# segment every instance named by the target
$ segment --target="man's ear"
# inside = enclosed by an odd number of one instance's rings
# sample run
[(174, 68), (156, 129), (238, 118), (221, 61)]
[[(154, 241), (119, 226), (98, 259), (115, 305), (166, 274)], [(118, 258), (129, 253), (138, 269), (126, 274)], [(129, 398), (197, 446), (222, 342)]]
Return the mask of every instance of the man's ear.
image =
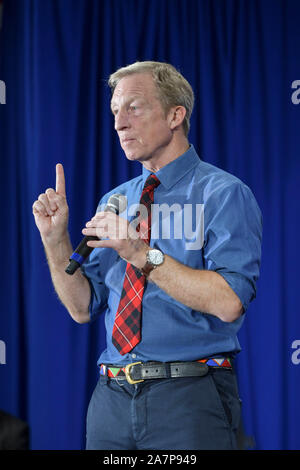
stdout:
[(186, 114), (186, 110), (185, 107), (181, 106), (177, 106), (171, 108), (168, 114), (168, 120), (171, 131), (177, 128), (182, 124)]

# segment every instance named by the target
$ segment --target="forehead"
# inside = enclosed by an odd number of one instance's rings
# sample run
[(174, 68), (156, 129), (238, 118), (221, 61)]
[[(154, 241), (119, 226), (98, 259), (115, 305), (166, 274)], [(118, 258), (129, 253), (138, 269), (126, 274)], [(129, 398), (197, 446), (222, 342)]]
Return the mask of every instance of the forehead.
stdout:
[(136, 96), (142, 96), (146, 98), (157, 98), (157, 90), (154, 81), (152, 77), (149, 73), (138, 73), (126, 76), (121, 79), (116, 86), (113, 94), (111, 102), (119, 101), (119, 99)]

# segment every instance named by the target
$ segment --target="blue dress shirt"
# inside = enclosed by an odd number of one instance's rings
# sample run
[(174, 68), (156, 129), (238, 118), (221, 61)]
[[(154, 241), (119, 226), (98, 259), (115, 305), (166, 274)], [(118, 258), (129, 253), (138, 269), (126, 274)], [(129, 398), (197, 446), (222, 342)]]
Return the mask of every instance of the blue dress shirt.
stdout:
[[(256, 294), (256, 284), (259, 274), (261, 251), (262, 223), (260, 210), (250, 189), (236, 177), (210, 164), (203, 162), (198, 156), (192, 145), (189, 150), (156, 173), (161, 183), (154, 192), (154, 202), (158, 216), (152, 223), (150, 247), (155, 247), (187, 266), (197, 269), (213, 270), (221, 274), (242, 302), (244, 312)], [(124, 364), (139, 361), (191, 361), (207, 357), (225, 354), (234, 355), (241, 350), (237, 337), (237, 333), (243, 323), (244, 315), (233, 322), (224, 322), (215, 316), (194, 310), (171, 297), (152, 282), (146, 284), (142, 305), (142, 340), (130, 353), (121, 356), (111, 341), (114, 322), (120, 299), (126, 267), (126, 263), (112, 248), (99, 248), (93, 250), (88, 260), (82, 267), (82, 272), (89, 280), (92, 293), (90, 307), (91, 320), (95, 319), (101, 314), (105, 314), (106, 337), (107, 347), (101, 354), (98, 363)], [(109, 197), (114, 193), (126, 194), (129, 208), (139, 202), (144, 183), (150, 172), (143, 168), (143, 174), (119, 186), (103, 197), (97, 210), (102, 210)], [(162, 204), (167, 204), (166, 208), (171, 207), (171, 217), (167, 217), (168, 213), (159, 210)], [(136, 216), (125, 213), (129, 220), (134, 220)]]

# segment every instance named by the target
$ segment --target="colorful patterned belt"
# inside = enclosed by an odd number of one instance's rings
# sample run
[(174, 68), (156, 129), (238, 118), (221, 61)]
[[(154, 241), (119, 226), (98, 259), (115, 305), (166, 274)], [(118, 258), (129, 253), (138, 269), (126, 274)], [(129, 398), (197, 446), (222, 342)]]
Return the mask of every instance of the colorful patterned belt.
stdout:
[(201, 376), (206, 375), (210, 367), (213, 368), (219, 368), (232, 369), (231, 357), (216, 357), (214, 358), (206, 358), (191, 362), (174, 362), (170, 363), (156, 362), (149, 362), (145, 363), (139, 362), (132, 363), (125, 366), (120, 366), (104, 364), (100, 364), (100, 374), (108, 377), (112, 379), (126, 379), (131, 384), (142, 382), (147, 379), (164, 378), (175, 378), (193, 376)]

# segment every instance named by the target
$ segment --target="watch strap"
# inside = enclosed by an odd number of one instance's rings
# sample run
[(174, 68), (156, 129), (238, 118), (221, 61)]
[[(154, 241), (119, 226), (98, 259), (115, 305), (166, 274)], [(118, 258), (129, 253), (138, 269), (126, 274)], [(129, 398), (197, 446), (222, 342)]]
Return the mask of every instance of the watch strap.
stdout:
[(157, 267), (151, 263), (150, 264), (147, 260), (145, 264), (141, 270), (142, 274), (147, 278), (150, 274), (150, 273), (153, 272), (151, 271)]

